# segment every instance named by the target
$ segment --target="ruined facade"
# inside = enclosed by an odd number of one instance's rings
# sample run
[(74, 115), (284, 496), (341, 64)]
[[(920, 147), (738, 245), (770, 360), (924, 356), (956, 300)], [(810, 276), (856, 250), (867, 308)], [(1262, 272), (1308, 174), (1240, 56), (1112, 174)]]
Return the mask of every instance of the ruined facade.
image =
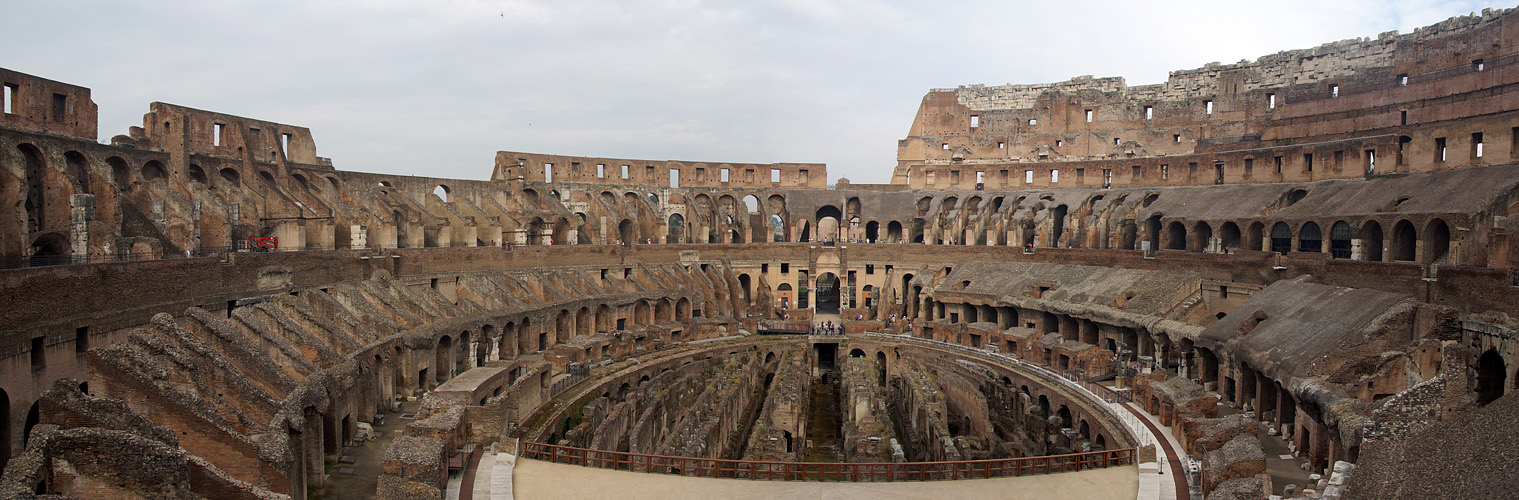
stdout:
[[(1113, 412), (1057, 380), (1113, 380), (1134, 409), (1155, 415), (1205, 471), (1195, 485), (1212, 499), (1289, 493), (1267, 469), (1278, 443), (1322, 478), (1296, 484), (1292, 494), (1370, 498), (1484, 497), (1519, 480), (1507, 469), (1446, 470), (1440, 481), (1420, 480), (1420, 469), (1476, 462), (1517, 435), (1494, 424), (1512, 416), (1519, 358), (1510, 311), (1519, 305), (1508, 225), (1519, 199), (1519, 105), (1507, 96), (1518, 80), (1519, 13), (1504, 10), (1457, 18), (1407, 34), (1392, 33), (1173, 74), (1166, 84), (1130, 88), (1120, 79), (1084, 77), (1056, 84), (932, 90), (913, 123), (891, 184), (828, 183), (825, 165), (624, 160), (498, 151), (488, 182), (337, 170), (306, 128), (160, 103), (152, 103), (142, 125), (100, 143), (89, 89), (2, 69), (6, 108), (0, 122), (0, 314), (0, 453), (7, 457), (0, 492), (83, 498), (302, 498), (345, 479), (335, 464), (381, 425), (396, 425), (365, 484), (383, 498), (441, 498), (450, 466), (472, 447), (535, 442), (628, 453), (765, 461), (896, 462), (974, 460), (1143, 447)], [(803, 336), (814, 318), (834, 315), (845, 336)]]

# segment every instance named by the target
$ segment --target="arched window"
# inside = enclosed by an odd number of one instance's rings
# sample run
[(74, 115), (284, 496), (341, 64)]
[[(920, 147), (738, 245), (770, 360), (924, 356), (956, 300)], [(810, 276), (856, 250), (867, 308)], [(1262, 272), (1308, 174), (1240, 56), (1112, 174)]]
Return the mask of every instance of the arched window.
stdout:
[(1278, 222), (1273, 227), (1271, 231), (1271, 251), (1279, 253), (1287, 253), (1291, 251), (1292, 247), (1292, 236), (1290, 228), (1285, 222)]
[(1337, 221), (1331, 226), (1330, 245), (1331, 258), (1342, 259), (1351, 258), (1351, 250), (1352, 230), (1350, 226), (1343, 221)]
[(1316, 253), (1322, 251), (1322, 234), (1318, 225), (1313, 222), (1307, 222), (1302, 227), (1299, 234), (1299, 252), (1312, 252)]

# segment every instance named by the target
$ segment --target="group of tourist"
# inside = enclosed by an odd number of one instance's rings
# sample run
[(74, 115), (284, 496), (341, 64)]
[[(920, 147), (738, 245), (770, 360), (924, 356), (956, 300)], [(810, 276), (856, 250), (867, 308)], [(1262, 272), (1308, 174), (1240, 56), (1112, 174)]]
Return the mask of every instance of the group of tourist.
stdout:
[(813, 335), (843, 335), (844, 331), (841, 325), (835, 325), (832, 321), (828, 321), (821, 324), (817, 324), (813, 325), (812, 332)]

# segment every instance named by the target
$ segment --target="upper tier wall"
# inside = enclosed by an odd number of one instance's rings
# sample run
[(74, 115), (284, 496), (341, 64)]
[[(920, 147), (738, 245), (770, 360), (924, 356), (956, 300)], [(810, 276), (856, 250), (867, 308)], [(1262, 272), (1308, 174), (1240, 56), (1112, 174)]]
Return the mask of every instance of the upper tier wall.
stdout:
[[(1519, 109), (1511, 92), (1519, 81), (1514, 45), (1519, 41), (1519, 21), (1514, 10), (1488, 10), (1479, 15), (1457, 17), (1406, 35), (1385, 33), (1375, 39), (1352, 39), (1303, 50), (1288, 51), (1230, 65), (1214, 63), (1198, 69), (1173, 72), (1165, 84), (1128, 87), (1122, 78), (1079, 77), (1061, 83), (931, 90), (924, 99), (907, 138), (898, 143), (898, 164), (891, 182), (919, 188), (962, 189), (975, 185), (975, 179), (951, 179), (954, 170), (983, 172), (985, 178), (1007, 170), (1065, 169), (1068, 177), (1079, 167), (1096, 177), (1100, 170), (1140, 165), (1135, 175), (1117, 171), (1110, 183), (1130, 185), (1207, 184), (1232, 181), (1211, 174), (1181, 179), (1164, 174), (1160, 165), (1224, 165), (1225, 177), (1241, 178), (1247, 159), (1284, 157), (1289, 171), (1266, 177), (1242, 177), (1251, 182), (1285, 182), (1361, 176), (1370, 173), (1374, 155), (1382, 159), (1375, 173), (1432, 171), (1482, 163), (1494, 152), (1509, 157), (1515, 124), (1507, 113)], [(1353, 142), (1349, 147), (1331, 146), (1359, 167), (1327, 172), (1290, 164), (1324, 143)]]

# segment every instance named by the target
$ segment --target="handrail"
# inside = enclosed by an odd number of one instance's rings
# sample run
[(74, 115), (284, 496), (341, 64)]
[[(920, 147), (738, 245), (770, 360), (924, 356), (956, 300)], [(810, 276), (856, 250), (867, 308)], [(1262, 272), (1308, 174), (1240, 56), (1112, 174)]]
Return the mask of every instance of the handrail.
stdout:
[(929, 481), (1014, 477), (1131, 465), (1135, 464), (1135, 449), (1130, 448), (1063, 455), (960, 461), (885, 463), (821, 463), (737, 460), (668, 456), (597, 450), (529, 442), (521, 442), (522, 458), (589, 467), (694, 477), (787, 481), (860, 482)]

